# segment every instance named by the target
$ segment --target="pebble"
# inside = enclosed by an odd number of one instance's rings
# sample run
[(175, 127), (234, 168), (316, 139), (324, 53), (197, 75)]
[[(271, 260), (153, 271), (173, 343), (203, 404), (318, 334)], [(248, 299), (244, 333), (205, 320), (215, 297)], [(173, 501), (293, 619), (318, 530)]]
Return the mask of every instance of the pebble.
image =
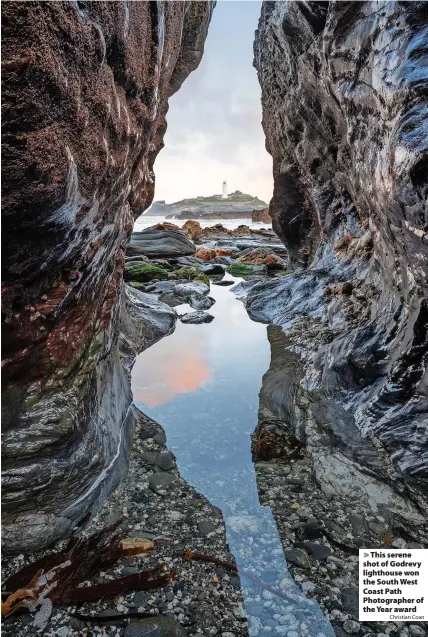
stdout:
[(156, 456), (155, 460), (155, 464), (165, 471), (168, 471), (172, 469), (176, 466), (175, 458), (171, 451), (167, 450), (163, 450)]
[(358, 634), (361, 628), (361, 624), (359, 622), (352, 620), (346, 620), (343, 624), (343, 629), (346, 633), (351, 634)]
[(317, 585), (313, 582), (309, 581), (304, 581), (301, 586), (303, 592), (311, 592), (315, 590), (316, 586)]
[(75, 617), (70, 617), (69, 619), (69, 623), (72, 629), (78, 631), (80, 635), (80, 632), (84, 625), (84, 622), (83, 622)]
[(161, 489), (170, 489), (175, 481), (175, 476), (167, 473), (154, 473), (149, 478), (149, 488), (155, 492)]
[(164, 431), (160, 431), (153, 436), (153, 440), (158, 444), (164, 446), (166, 443), (166, 435)]
[(351, 587), (344, 587), (341, 592), (341, 600), (344, 610), (356, 616), (358, 615), (359, 605), (359, 598), (358, 589)]
[(412, 624), (408, 626), (409, 634), (413, 637), (425, 637), (426, 633), (424, 629), (419, 626), (415, 624)]
[(121, 576), (133, 575), (138, 573), (139, 571), (139, 569), (131, 567), (124, 567), (121, 572)]
[(201, 520), (198, 524), (198, 529), (202, 536), (207, 536), (214, 531), (215, 531), (215, 524), (208, 520)]
[(247, 611), (248, 615), (257, 617), (261, 615), (263, 611), (263, 606), (262, 604), (258, 602), (254, 602), (250, 601), (251, 602), (247, 602), (245, 606)]
[(332, 553), (331, 548), (325, 545), (309, 542), (302, 542), (295, 545), (299, 547), (305, 549), (315, 560), (320, 561), (326, 560)]
[(262, 593), (262, 598), (266, 600), (272, 600), (274, 597), (274, 595), (269, 591), (268, 590), (264, 590)]
[(289, 549), (284, 551), (285, 555), (287, 562), (288, 562), (298, 567), (303, 568), (307, 568), (310, 564), (309, 559), (305, 551), (298, 549)]
[(147, 601), (149, 597), (149, 593), (142, 591), (138, 591), (134, 593), (133, 601), (136, 606), (139, 607), (145, 604), (146, 604)]

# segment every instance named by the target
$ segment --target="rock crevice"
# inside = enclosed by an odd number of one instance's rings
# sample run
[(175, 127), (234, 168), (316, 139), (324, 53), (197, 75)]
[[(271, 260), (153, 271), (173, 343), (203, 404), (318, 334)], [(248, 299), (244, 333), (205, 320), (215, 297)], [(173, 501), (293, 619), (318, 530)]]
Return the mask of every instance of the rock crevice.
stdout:
[[(275, 230), (285, 243), (296, 270), (290, 277), (256, 284), (246, 291), (246, 305), (253, 318), (281, 325), (291, 339), (290, 347), (299, 353), (303, 364), (294, 401), (297, 430), (340, 431), (340, 445), (350, 446), (356, 430), (372, 444), (370, 455), (360, 461), (367, 471), (375, 469), (421, 506), (426, 507), (428, 464), (427, 339), (428, 312), (427, 153), (426, 108), (427, 4), (386, 2), (264, 2), (255, 42), (255, 62), (262, 90), (263, 120), (267, 148), (273, 158), (274, 194), (269, 208)], [(373, 462), (373, 449), (379, 457)]]
[(32, 2), (12, 2), (3, 7), (3, 246), (3, 400), (4, 422), (3, 473), (4, 547), (11, 550), (39, 549), (68, 533), (93, 505), (102, 500), (118, 481), (125, 468), (126, 448), (129, 440), (131, 392), (118, 350), (125, 250), (135, 220), (151, 203), (154, 191), (153, 162), (162, 147), (168, 99), (200, 61), (214, 3), (208, 2)]

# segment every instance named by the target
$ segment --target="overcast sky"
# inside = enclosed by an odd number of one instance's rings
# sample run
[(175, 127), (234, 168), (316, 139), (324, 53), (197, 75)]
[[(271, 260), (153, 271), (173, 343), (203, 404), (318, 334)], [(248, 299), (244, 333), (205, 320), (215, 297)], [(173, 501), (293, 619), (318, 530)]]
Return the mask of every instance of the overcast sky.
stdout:
[(198, 68), (187, 78), (179, 91), (170, 98), (170, 108), (167, 116), (168, 128), (165, 138), (165, 147), (158, 156), (155, 164), (156, 184), (155, 200), (165, 199), (168, 203), (187, 197), (220, 193), (223, 180), (227, 181), (229, 193), (237, 189), (263, 199), (268, 203), (272, 193), (272, 162), (264, 147), (264, 137), (261, 125), (260, 88), (255, 70), (252, 65), (254, 32), (257, 26), (261, 3), (257, 1), (227, 1), (217, 2), (209, 29), (204, 55)]

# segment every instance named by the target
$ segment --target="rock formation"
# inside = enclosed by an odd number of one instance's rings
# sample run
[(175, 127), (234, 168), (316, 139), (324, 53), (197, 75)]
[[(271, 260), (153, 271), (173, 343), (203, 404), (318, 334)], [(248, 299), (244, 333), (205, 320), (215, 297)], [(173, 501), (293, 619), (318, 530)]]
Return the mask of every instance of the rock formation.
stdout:
[(227, 199), (223, 199), (221, 195), (201, 196), (194, 198), (190, 198), (169, 204), (163, 202), (154, 202), (152, 206), (145, 212), (146, 216), (156, 216), (161, 215), (169, 218), (184, 219), (214, 219), (221, 218), (225, 219), (244, 218), (251, 218), (252, 213), (261, 210), (266, 209), (267, 204), (256, 196), (236, 191), (228, 195)]
[(186, 235), (183, 231), (179, 230), (169, 229), (159, 230), (152, 227), (139, 232), (133, 232), (131, 238), (127, 251), (129, 255), (134, 256), (141, 255), (149, 257), (169, 257), (191, 255), (196, 252), (196, 246)]
[[(3, 501), (4, 549), (12, 550), (41, 548), (67, 533), (116, 485), (124, 471), (132, 420), (129, 382), (119, 354), (120, 304), (125, 247), (135, 219), (151, 204), (154, 190), (153, 163), (162, 146), (168, 99), (200, 61), (213, 6), (212, 2), (37, 2), (11, 2), (2, 7), (3, 31), (3, 340), (4, 347), (3, 394)], [(154, 311), (161, 319), (141, 347), (173, 328), (170, 315), (142, 300), (139, 306), (147, 317)]]
[[(354, 473), (375, 471), (423, 508), (428, 491), (427, 306), (428, 248), (426, 195), (428, 178), (427, 90), (427, 2), (264, 2), (255, 42), (255, 63), (262, 89), (263, 123), (267, 147), (273, 158), (274, 192), (270, 207), (274, 230), (282, 238), (296, 267), (303, 266), (295, 275), (252, 285), (245, 302), (253, 317), (284, 326), (294, 347), (298, 342), (302, 368), (292, 399), (296, 430), (304, 439), (314, 428), (340, 440), (340, 446), (349, 450), (339, 458), (325, 457), (318, 470), (340, 484), (341, 471), (357, 484)], [(361, 434), (371, 454), (352, 457), (349, 448)]]
[(265, 264), (269, 270), (278, 270), (287, 269), (287, 261), (280, 257), (274, 250), (267, 248), (255, 248), (255, 249), (244, 251), (246, 253), (237, 258), (237, 262), (253, 264)]
[(268, 224), (272, 224), (272, 219), (269, 213), (269, 208), (265, 208), (261, 210), (254, 211), (251, 216), (252, 222), (260, 222)]

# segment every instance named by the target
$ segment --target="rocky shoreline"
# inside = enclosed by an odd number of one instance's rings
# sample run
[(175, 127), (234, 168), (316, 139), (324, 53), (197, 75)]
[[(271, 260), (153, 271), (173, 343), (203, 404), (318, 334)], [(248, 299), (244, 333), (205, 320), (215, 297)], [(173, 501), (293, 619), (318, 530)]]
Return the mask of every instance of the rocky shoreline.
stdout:
[[(224, 568), (182, 560), (185, 547), (233, 563), (233, 556), (228, 553), (221, 512), (210, 504), (179, 477), (172, 454), (165, 449), (165, 436), (160, 426), (133, 407), (129, 413), (129, 431), (122, 431), (122, 455), (118, 456), (115, 474), (116, 487), (130, 462), (128, 474), (84, 531), (87, 535), (121, 517), (132, 534), (165, 540), (150, 558), (143, 561), (145, 569), (160, 558), (173, 568), (179, 567), (179, 581), (167, 590), (135, 594), (126, 596), (115, 605), (109, 600), (87, 606), (87, 612), (93, 614), (151, 612), (168, 616), (165, 635), (193, 634), (193, 628), (205, 635), (246, 634), (246, 619), (243, 612), (239, 576)], [(131, 241), (125, 264), (125, 276), (130, 283), (124, 286), (121, 304), (119, 343), (120, 364), (125, 374), (130, 374), (136, 355), (174, 330), (177, 317), (174, 306), (187, 302), (195, 311), (179, 316), (183, 322), (204, 322), (210, 315), (203, 311), (209, 304), (210, 282), (220, 284), (227, 268), (236, 263), (241, 253), (257, 252), (261, 245), (269, 245), (283, 252), (274, 234), (268, 231), (252, 232), (245, 225), (236, 231), (228, 231), (220, 225), (202, 231), (198, 222), (191, 222), (186, 232), (193, 237), (198, 234), (198, 246), (184, 232), (168, 224), (142, 231), (144, 248), (132, 248), (141, 243)], [(103, 623), (88, 626), (88, 630), (76, 620), (68, 620), (69, 610), (54, 609), (51, 621), (43, 634), (54, 635), (94, 634), (102, 630)], [(13, 616), (5, 622), (5, 634), (34, 634), (33, 615)], [(152, 619), (138, 619), (137, 627), (116, 626), (109, 621), (107, 633), (125, 635), (142, 635)], [(5, 567), (4, 578), (38, 556), (27, 552), (9, 560)], [(241, 263), (250, 279), (259, 280), (267, 274), (267, 265)], [(142, 563), (135, 560), (129, 570), (118, 568), (105, 575), (105, 580), (143, 568)], [(215, 256), (215, 248), (222, 252), (229, 251), (235, 258)], [(185, 633), (174, 623), (175, 619), (190, 632)], [(285, 262), (268, 250), (271, 258), (280, 260), (282, 268)], [(80, 614), (86, 614), (86, 607), (78, 610)], [(186, 256), (186, 251), (201, 256)], [(152, 253), (150, 259), (140, 252)], [(146, 250), (145, 237), (151, 246)]]
[[(334, 497), (324, 493), (317, 482), (310, 457), (305, 454), (302, 458), (285, 461), (278, 459), (256, 463), (257, 480), (261, 503), (272, 508), (290, 572), (305, 594), (316, 601), (331, 622), (337, 637), (356, 635), (367, 637), (422, 637), (428, 633), (428, 622), (415, 623), (392, 621), (372, 623), (358, 621), (358, 549), (363, 547), (374, 548), (428, 548), (428, 534), (425, 526), (411, 529), (411, 534), (402, 527), (391, 527), (391, 523), (386, 517), (373, 513), (356, 500)], [(250, 635), (265, 635), (264, 631), (253, 630)]]
[[(55, 608), (42, 634), (52, 637), (106, 634), (127, 637), (241, 636), (258, 637), (311, 635), (319, 620), (300, 605), (289, 579), (279, 571), (266, 573), (262, 563), (258, 567), (267, 588), (259, 587), (224, 566), (184, 559), (186, 549), (234, 564), (234, 556), (229, 552), (222, 513), (180, 477), (173, 454), (167, 449), (165, 433), (160, 426), (133, 406), (129, 421), (135, 424), (131, 447), (126, 452), (130, 464), (127, 476), (83, 531), (87, 535), (121, 518), (131, 537), (145, 537), (155, 542), (155, 549), (149, 556), (128, 558), (110, 570), (98, 574), (92, 585), (153, 567), (162, 560), (177, 575), (165, 589), (130, 593), (77, 606)], [(412, 505), (395, 493), (394, 510), (384, 496), (386, 485), (377, 490), (378, 479), (348, 456), (347, 462), (368, 480), (373, 500), (369, 507), (356, 490), (354, 494), (340, 492), (342, 476), (329, 472), (330, 491), (319, 473), (323, 454), (349, 453), (349, 441), (336, 429), (330, 441), (312, 429), (298, 430), (292, 399), (300, 357), (291, 344), (290, 337), (279, 326), (269, 325), (267, 332), (271, 347), (271, 364), (262, 381), (257, 428), (253, 434), (253, 451), (260, 505), (272, 509), (289, 571), (303, 596), (327, 617), (337, 637), (424, 637), (427, 625), (395, 622), (367, 624), (358, 622), (358, 548), (363, 547), (428, 548), (428, 534)], [(233, 288), (253, 314), (256, 290), (286, 282), (295, 286), (282, 248), (271, 231), (251, 231), (244, 225), (230, 232), (220, 225), (203, 230), (197, 221), (189, 221), (181, 231), (168, 222), (142, 232), (132, 239), (125, 264), (127, 283), (124, 292), (119, 342), (122, 368), (130, 374), (136, 354), (174, 330), (177, 321), (205, 322), (212, 299), (209, 295), (211, 285), (222, 285), (225, 272), (238, 268), (245, 280)], [(32, 615), (13, 615), (4, 622), (4, 635), (36, 635)], [(270, 540), (267, 530), (256, 524), (244, 541), (254, 546), (261, 542), (261, 557)], [(38, 556), (26, 554), (10, 559), (4, 569), (6, 577)], [(271, 587), (295, 600), (285, 612), (281, 598), (270, 592)], [(354, 439), (358, 453), (370, 454), (366, 442)], [(191, 311), (177, 316), (175, 306), (188, 304)], [(94, 623), (75, 616), (96, 616)], [(321, 624), (317, 633), (324, 634)], [(144, 612), (150, 617), (137, 617)]]
[[(268, 636), (341, 637), (424, 637), (428, 626), (395, 622), (362, 624), (357, 619), (357, 552), (360, 547), (427, 547), (428, 363), (426, 72), (427, 4), (418, 2), (264, 2), (254, 45), (255, 65), (260, 79), (266, 147), (272, 156), (274, 191), (267, 216), (264, 202), (235, 192), (237, 205), (273, 222), (273, 230), (209, 228), (189, 219), (181, 230), (169, 222), (132, 234), (133, 222), (154, 200), (154, 162), (163, 145), (169, 98), (200, 62), (215, 2), (6, 2), (2, 14), (4, 30), (3, 187), (3, 441), (2, 452), (3, 546), (9, 555), (4, 574), (13, 573), (40, 551), (75, 533), (88, 533), (122, 517), (132, 533), (157, 541), (151, 556), (134, 558), (96, 576), (98, 584), (163, 560), (177, 575), (164, 590), (120, 595), (100, 603), (55, 610), (43, 629), (33, 627), (33, 615), (14, 615), (4, 621), (4, 635), (44, 634), (50, 637), (109, 634), (124, 637)], [(177, 322), (197, 324), (215, 321), (211, 286), (231, 283), (225, 273), (245, 279), (233, 288), (253, 320), (267, 324), (273, 359), (262, 384), (258, 424), (251, 440), (261, 500), (267, 506), (257, 518), (245, 503), (229, 517), (238, 525), (228, 537), (253, 555), (256, 574), (267, 578), (258, 589), (228, 567), (185, 559), (186, 547), (231, 563), (221, 513), (180, 478), (160, 426), (134, 409), (129, 377), (137, 354), (175, 330)], [(49, 602), (50, 580), (38, 571), (31, 606)], [(294, 582), (284, 574), (282, 550), (272, 551), (272, 510)], [(218, 196), (205, 201), (214, 213), (220, 210)], [(95, 623), (71, 615), (76, 613), (102, 616)]]
[[(269, 206), (274, 229), (285, 245), (296, 276), (254, 287), (247, 295), (246, 306), (253, 317), (289, 328), (293, 346), (301, 355), (303, 364), (289, 407), (296, 430), (317, 431), (317, 441), (337, 438), (339, 447), (366, 469), (385, 479), (426, 515), (428, 508), (428, 402), (427, 379), (428, 357), (428, 292), (426, 87), (424, 56), (414, 53), (423, 40), (426, 54), (426, 3), (328, 2), (264, 2), (254, 45), (255, 63), (262, 91), (263, 123), (267, 148), (273, 159), (274, 194)], [(320, 470), (326, 477), (347, 471), (347, 461), (333, 459), (327, 454)], [(359, 451), (356, 439), (365, 440)]]
[[(145, 637), (151, 634), (166, 637), (181, 637), (188, 635), (225, 636), (246, 634), (246, 623), (243, 612), (239, 578), (235, 573), (211, 564), (183, 559), (185, 548), (233, 563), (233, 556), (228, 553), (222, 514), (184, 481), (177, 471), (173, 454), (167, 450), (165, 434), (159, 425), (134, 408), (136, 421), (131, 451), (129, 474), (87, 526), (84, 533), (89, 534), (120, 519), (133, 537), (145, 537), (155, 541), (155, 550), (150, 556), (128, 558), (116, 567), (99, 575), (93, 583), (99, 583), (147, 569), (162, 561), (177, 574), (170, 586), (162, 590), (143, 591), (72, 607), (55, 607), (51, 618), (43, 631), (44, 635), (63, 637), (94, 636), (100, 634), (114, 635), (124, 637)], [(38, 632), (32, 625), (34, 615), (14, 615), (3, 621), (2, 633), (7, 636), (33, 635)], [(22, 555), (4, 562), (4, 577), (16, 571), (38, 555)], [(153, 618), (122, 620), (120, 616), (135, 612), (152, 614)], [(82, 615), (100, 616), (98, 621), (86, 623), (72, 617), (77, 612)], [(102, 622), (102, 616), (117, 615), (117, 619)], [(155, 626), (159, 626), (159, 632), (152, 632)]]

